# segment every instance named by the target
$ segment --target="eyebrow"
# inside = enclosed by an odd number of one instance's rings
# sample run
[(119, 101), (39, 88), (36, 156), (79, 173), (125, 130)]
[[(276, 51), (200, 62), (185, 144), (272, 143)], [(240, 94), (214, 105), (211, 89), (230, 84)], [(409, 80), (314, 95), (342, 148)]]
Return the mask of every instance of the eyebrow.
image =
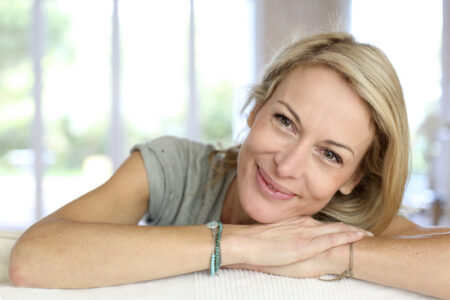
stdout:
[(280, 100), (276, 101), (284, 105), (290, 112), (294, 117), (299, 124), (301, 125), (301, 121), (299, 117), (295, 111), (290, 107), (290, 105)]
[(325, 143), (331, 145), (332, 145), (346, 149), (352, 153), (354, 157), (354, 155), (355, 155), (353, 151), (350, 147), (336, 142), (331, 140), (325, 140)]
[[(334, 141), (332, 140), (325, 140), (324, 143), (342, 148), (343, 148), (349, 151), (353, 154), (353, 156), (355, 155), (353, 150), (348, 146)], [(301, 125), (301, 121), (298, 115), (292, 108), (290, 105), (281, 100), (276, 101), (284, 105), (290, 112), (294, 117), (299, 124)]]

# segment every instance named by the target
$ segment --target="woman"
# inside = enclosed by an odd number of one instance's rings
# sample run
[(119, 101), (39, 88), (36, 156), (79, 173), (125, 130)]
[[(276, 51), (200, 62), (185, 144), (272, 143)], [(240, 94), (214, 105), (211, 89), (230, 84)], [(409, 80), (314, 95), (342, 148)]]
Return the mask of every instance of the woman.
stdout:
[[(131, 155), (105, 184), (63, 207), (34, 225), (21, 237), (11, 253), (10, 277), (14, 285), (62, 288), (81, 288), (137, 282), (207, 269), (214, 273), (219, 259), (223, 267), (253, 269), (258, 271), (295, 277), (317, 277), (327, 274), (340, 274), (444, 298), (450, 298), (450, 254), (450, 228), (422, 228), (397, 215), (408, 173), (409, 132), (404, 101), (399, 81), (389, 61), (378, 49), (368, 45), (356, 43), (350, 35), (342, 32), (316, 35), (290, 44), (270, 63), (261, 82), (252, 89), (247, 105), (255, 104), (247, 120), (251, 131), (242, 145), (225, 151), (217, 151), (211, 146), (166, 136), (134, 147)], [(215, 225), (200, 225), (212, 220), (220, 220), (224, 223), (222, 236)], [(146, 212), (149, 226), (135, 226)]]

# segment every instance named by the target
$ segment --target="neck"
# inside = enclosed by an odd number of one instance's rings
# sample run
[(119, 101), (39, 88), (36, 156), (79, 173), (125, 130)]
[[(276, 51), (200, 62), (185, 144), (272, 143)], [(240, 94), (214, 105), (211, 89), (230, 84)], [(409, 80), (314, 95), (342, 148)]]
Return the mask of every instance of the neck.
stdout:
[(226, 224), (253, 224), (256, 222), (252, 218), (248, 216), (242, 207), (239, 196), (237, 182), (237, 175), (231, 183), (228, 188), (224, 202), (221, 215), (221, 221)]

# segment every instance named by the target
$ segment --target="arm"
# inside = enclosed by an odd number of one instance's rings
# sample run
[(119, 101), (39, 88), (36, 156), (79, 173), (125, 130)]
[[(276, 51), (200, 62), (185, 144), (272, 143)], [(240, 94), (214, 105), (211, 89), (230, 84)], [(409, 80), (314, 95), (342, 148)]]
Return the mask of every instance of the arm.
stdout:
[(212, 240), (205, 226), (178, 227), (142, 227), (136, 225), (148, 208), (149, 191), (145, 169), (139, 152), (134, 152), (107, 182), (98, 188), (74, 201), (37, 223), (24, 233), (12, 251), (10, 263), (10, 277), (13, 284), (22, 286), (78, 288), (120, 284), (145, 280), (204, 269), (208, 264), (208, 256), (213, 246)]
[(402, 217), (397, 217), (382, 235), (378, 237), (364, 240), (354, 244), (354, 274), (356, 278), (409, 290), (446, 299), (450, 298), (450, 228), (423, 228)]
[[(13, 249), (10, 262), (10, 277), (13, 285), (36, 287), (67, 288), (83, 288), (114, 285), (148, 280), (208, 269), (213, 242), (210, 232), (204, 225), (188, 226), (140, 226), (136, 225), (148, 208), (149, 190), (146, 173), (140, 154), (136, 151), (124, 163), (112, 177), (102, 186), (72, 202), (37, 223), (24, 233)], [(222, 240), (223, 265), (246, 263), (266, 265), (277, 265), (290, 263), (302, 259), (306, 259), (330, 248), (356, 241), (362, 239), (362, 230), (342, 224), (335, 224), (324, 226), (309, 218), (298, 218), (274, 224), (245, 226), (241, 225), (225, 225)]]
[[(441, 298), (450, 299), (450, 228), (427, 228), (421, 227), (402, 217), (396, 217), (387, 229), (379, 236), (371, 238), (365, 238), (353, 244), (353, 277), (372, 282), (404, 289)], [(233, 267), (251, 269), (268, 273), (294, 277), (316, 277), (326, 274), (340, 274), (349, 267), (349, 245), (342, 245), (325, 251), (309, 259), (287, 265), (270, 267), (258, 265), (238, 265)]]

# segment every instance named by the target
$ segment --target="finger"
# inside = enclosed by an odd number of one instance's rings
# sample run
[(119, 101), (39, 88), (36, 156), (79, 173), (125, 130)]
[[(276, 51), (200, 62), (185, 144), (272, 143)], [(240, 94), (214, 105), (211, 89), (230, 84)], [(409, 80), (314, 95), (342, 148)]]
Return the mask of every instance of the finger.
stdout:
[(275, 224), (286, 224), (302, 222), (306, 219), (305, 218), (304, 216), (297, 216), (282, 220), (278, 222), (272, 223)]
[(309, 216), (301, 216), (299, 220), (300, 223), (305, 226), (318, 226), (322, 225), (322, 223)]
[(345, 224), (341, 222), (336, 222), (338, 223), (332, 223), (321, 225), (321, 226), (317, 228), (321, 234), (326, 235), (324, 234), (329, 234), (341, 232), (350, 232), (348, 231), (360, 232), (365, 236), (373, 236), (373, 234), (372, 233), (361, 228)]
[[(366, 236), (362, 232), (358, 231), (347, 231), (345, 232), (340, 232), (323, 235), (317, 237), (310, 241), (309, 248), (313, 252), (310, 254), (314, 255), (335, 247), (356, 242), (360, 240)], [(299, 247), (303, 247), (300, 244)]]
[(221, 268), (236, 269), (244, 269), (245, 264), (233, 264), (231, 265), (226, 265), (221, 267)]
[(289, 225), (296, 225), (301, 224), (305, 226), (315, 226), (322, 225), (322, 223), (316, 220), (309, 216), (295, 216), (297, 217), (290, 218), (279, 222), (278, 224)]
[(246, 264), (234, 264), (232, 265), (223, 266), (223, 268), (236, 269), (243, 269), (259, 271), (261, 269), (257, 266)]

